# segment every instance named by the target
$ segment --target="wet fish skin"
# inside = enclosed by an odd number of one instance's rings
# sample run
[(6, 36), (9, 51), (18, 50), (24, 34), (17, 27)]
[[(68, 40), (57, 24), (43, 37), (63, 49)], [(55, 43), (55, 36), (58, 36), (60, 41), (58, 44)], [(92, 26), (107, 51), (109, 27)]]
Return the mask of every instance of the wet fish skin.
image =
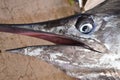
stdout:
[(106, 47), (111, 53), (118, 54), (120, 53), (120, 33), (119, 35), (120, 31), (120, 0), (106, 0), (105, 2), (100, 5), (99, 5), (96, 7), (86, 12), (87, 13), (95, 14), (94, 15), (94, 21), (97, 27), (96, 26), (96, 30), (93, 35), (94, 37), (95, 35), (95, 39), (99, 41), (101, 43), (106, 46)]
[[(33, 56), (39, 59), (47, 62), (54, 65), (55, 66), (59, 68), (69, 75), (73, 77), (78, 78), (82, 80), (118, 80), (120, 79), (119, 75), (120, 70), (119, 66), (120, 61), (116, 59), (118, 59), (120, 58), (119, 55), (111, 53), (101, 53), (93, 51), (92, 51), (81, 46), (69, 46), (57, 45), (59, 46), (53, 45), (55, 46), (38, 46), (26, 47), (15, 49), (8, 50), (8, 52), (18, 54)], [(116, 64), (113, 64), (114, 63)]]
[(102, 13), (115, 15), (119, 15), (120, 14), (120, 10), (119, 5), (120, 7), (120, 1), (118, 0), (105, 0), (104, 2), (97, 6), (85, 12), (88, 13), (95, 14)]

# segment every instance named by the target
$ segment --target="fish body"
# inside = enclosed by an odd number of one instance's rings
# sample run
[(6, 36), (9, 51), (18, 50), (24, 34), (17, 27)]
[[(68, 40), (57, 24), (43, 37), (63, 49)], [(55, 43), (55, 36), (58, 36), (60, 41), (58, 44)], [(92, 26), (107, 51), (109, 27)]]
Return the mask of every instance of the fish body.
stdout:
[[(50, 63), (54, 65), (64, 71), (69, 75), (73, 77), (77, 78), (81, 80), (120, 80), (120, 29), (120, 0), (105, 0), (107, 1), (94, 8), (86, 12), (86, 14), (80, 14), (66, 18), (53, 21), (50, 21), (37, 24), (31, 24), (21, 25), (23, 24), (17, 25), (12, 25), (11, 26), (14, 30), (14, 28), (18, 29), (33, 30), (36, 32), (41, 33), (45, 33), (54, 34), (59, 36), (63, 36), (68, 39), (75, 41), (75, 43), (74, 44), (70, 44), (71, 42), (66, 43), (68, 44), (62, 45), (64, 44), (45, 46), (47, 45), (41, 46), (36, 46), (26, 47), (14, 49), (7, 50), (8, 52), (22, 54), (22, 55), (26, 55), (33, 56), (41, 60), (41, 59)], [(6, 29), (3, 30), (2, 26), (7, 27), (11, 25), (9, 25), (0, 25), (0, 31), (9, 32), (9, 30), (5, 31)], [(26, 35), (26, 31), (17, 32)], [(15, 33), (13, 29), (12, 33)], [(63, 41), (64, 43), (64, 38)]]

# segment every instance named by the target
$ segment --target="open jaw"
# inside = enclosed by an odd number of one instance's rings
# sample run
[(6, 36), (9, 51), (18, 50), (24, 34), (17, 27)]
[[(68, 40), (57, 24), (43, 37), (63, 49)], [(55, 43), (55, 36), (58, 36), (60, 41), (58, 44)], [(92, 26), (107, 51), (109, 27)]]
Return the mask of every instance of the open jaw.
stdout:
[[(100, 58), (104, 55), (104, 50), (102, 51), (103, 46), (102, 48), (101, 44), (94, 40), (84, 39), (86, 40), (78, 40), (80, 41), (75, 40), (74, 43), (71, 44), (72, 40), (70, 37), (70, 39), (64, 36), (66, 38), (60, 37), (62, 36), (56, 35), (59, 36), (58, 39), (59, 42), (63, 42), (65, 43), (63, 44), (53, 45), (46, 46), (48, 45), (33, 46), (29, 46), (20, 48), (6, 50), (7, 52), (15, 54), (20, 54), (28, 56), (32, 56), (36, 58), (41, 60), (46, 61), (49, 63), (50, 63), (64, 71), (69, 75), (76, 78), (82, 78), (88, 76), (86, 77), (90, 76), (89, 77), (93, 75), (98, 76), (101, 72), (106, 70), (107, 68), (101, 63), (99, 63)], [(40, 39), (40, 34), (41, 35), (45, 34), (48, 41), (50, 36), (50, 39), (54, 39), (56, 37), (52, 36), (56, 34), (48, 34), (47, 36), (47, 33), (39, 33), (37, 36), (39, 35), (39, 37)], [(24, 35), (28, 35), (28, 33), (24, 33)], [(99, 46), (101, 46), (101, 50), (100, 48)], [(32, 35), (34, 35), (33, 32)], [(30, 32), (29, 35), (30, 37)], [(57, 41), (56, 42), (57, 44)], [(67, 41), (65, 42), (64, 41)]]
[(98, 49), (100, 50), (96, 49), (99, 47), (103, 47), (103, 45), (98, 42), (94, 40), (87, 39), (79, 38), (79, 40), (74, 37), (70, 36), (70, 37), (64, 35), (60, 35), (47, 32), (37, 31), (35, 31), (27, 29), (20, 28), (14, 27), (6, 27), (8, 26), (2, 27), (0, 25), (0, 31), (2, 32), (6, 32), (18, 34), (29, 36), (38, 38), (50, 41), (58, 45), (74, 46), (80, 46), (93, 51), (99, 52), (103, 52), (102, 49)]
[[(79, 38), (79, 41), (75, 40), (77, 38), (71, 37), (72, 38), (68, 37), (54, 34), (51, 34), (43, 32), (38, 31), (32, 31), (31, 33), (31, 30), (19, 28), (15, 29), (17, 28), (7, 27), (9, 28), (5, 27), (7, 28), (3, 30), (6, 30), (8, 32), (7, 30), (12, 31), (12, 33), (17, 32), (17, 34), (28, 35), (26, 36), (31, 36), (39, 38), (46, 39), (50, 41), (50, 39), (53, 40), (57, 37), (59, 37), (55, 41), (57, 45), (51, 46), (53, 45), (47, 46), (37, 46), (25, 47), (13, 49), (7, 50), (8, 53), (19, 54), (25, 55), (28, 56), (32, 56), (36, 58), (41, 60), (46, 61), (49, 63), (51, 63), (63, 70), (69, 75), (75, 77), (83, 76), (91, 73), (82, 72), (85, 70), (86, 70), (87, 65), (84, 64), (90, 64), (92, 69), (94, 68), (92, 64), (93, 63), (97, 64), (96, 63), (98, 62), (96, 60), (100, 60), (97, 58), (102, 55), (102, 49), (94, 49), (98, 47), (99, 47), (100, 44), (97, 41), (88, 39)], [(80, 75), (77, 73), (77, 70), (79, 70), (78, 72), (84, 73)], [(75, 70), (72, 70), (72, 68), (75, 68)], [(87, 71), (89, 72), (93, 72), (92, 70), (91, 71)], [(95, 66), (97, 66), (97, 65), (93, 65)], [(1, 30), (4, 28), (0, 29)], [(81, 63), (82, 61), (82, 65)], [(97, 46), (94, 46), (95, 45)], [(95, 59), (95, 62), (94, 61)], [(76, 67), (77, 66), (79, 67)], [(84, 68), (81, 68), (82, 67)]]
[[(42, 33), (38, 33), (37, 31), (37, 37), (39, 36), (40, 39), (40, 36), (46, 36), (46, 38), (47, 40), (56, 38), (57, 35), (57, 40), (55, 40), (56, 44), (58, 44), (58, 45), (51, 45), (47, 46), (47, 45), (34, 46), (30, 46), (13, 49), (6, 50), (7, 52), (15, 54), (20, 54), (28, 56), (32, 56), (36, 58), (47, 62), (51, 64), (52, 64), (58, 68), (59, 68), (64, 71), (70, 76), (81, 79), (85, 80), (89, 79), (91, 80), (95, 79), (97, 80), (100, 78), (101, 78), (100, 80), (104, 79), (106, 76), (106, 79), (111, 79), (115, 77), (109, 74), (115, 74), (114, 70), (119, 71), (119, 65), (118, 65), (114, 65), (114, 63), (116, 64), (120, 63), (115, 61), (112, 61), (111, 62), (108, 60), (113, 60), (114, 55), (107, 53), (106, 50), (105, 46), (104, 46), (100, 43), (92, 39), (87, 39), (79, 38), (79, 41), (75, 40), (75, 39), (73, 40), (74, 37), (69, 38), (64, 36), (64, 37), (60, 35), (52, 34)], [(30, 34), (31, 33), (24, 33), (24, 35), (34, 36), (33, 35), (35, 36), (36, 34), (32, 33), (31, 35)], [(118, 75), (114, 75), (118, 77), (115, 78), (119, 78)], [(64, 42), (65, 43), (61, 43), (60, 45), (60, 42)], [(42, 38), (44, 39), (44, 37), (41, 37)], [(57, 42), (59, 41), (59, 44)], [(70, 43), (73, 42), (75, 43)], [(115, 57), (116, 59), (116, 54)]]

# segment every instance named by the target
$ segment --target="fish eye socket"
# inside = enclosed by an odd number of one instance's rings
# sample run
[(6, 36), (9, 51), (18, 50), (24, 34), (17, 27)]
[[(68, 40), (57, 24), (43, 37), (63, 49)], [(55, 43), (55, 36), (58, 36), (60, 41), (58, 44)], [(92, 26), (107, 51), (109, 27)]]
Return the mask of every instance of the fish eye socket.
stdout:
[(93, 25), (89, 23), (85, 23), (87, 24), (84, 24), (79, 27), (79, 31), (82, 33), (86, 34), (90, 33), (93, 29)]
[(75, 26), (77, 30), (81, 33), (86, 34), (88, 34), (94, 31), (95, 27), (95, 24), (92, 17), (88, 16), (82, 16), (78, 18), (76, 23)]

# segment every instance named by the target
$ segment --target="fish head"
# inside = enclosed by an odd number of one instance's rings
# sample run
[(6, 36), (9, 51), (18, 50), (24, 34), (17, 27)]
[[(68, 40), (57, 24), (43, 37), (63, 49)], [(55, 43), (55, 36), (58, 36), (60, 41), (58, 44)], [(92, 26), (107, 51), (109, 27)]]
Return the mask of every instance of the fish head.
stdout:
[[(88, 80), (86, 79), (93, 80), (102, 80), (113, 79), (117, 79), (119, 80), (120, 64), (119, 66), (120, 61), (119, 46), (120, 45), (119, 40), (119, 30), (120, 30), (118, 26), (119, 24), (119, 17), (105, 14), (92, 14), (88, 15), (84, 14), (84, 15), (77, 17), (75, 21), (74, 19), (74, 24), (72, 20), (69, 21), (70, 27), (67, 26), (57, 27), (52, 30), (57, 34), (59, 31), (61, 35), (62, 34), (63, 34), (68, 37), (79, 42), (78, 45), (67, 45), (41, 46), (24, 47), (22, 48), (6, 50), (11, 53), (15, 53), (25, 55), (33, 56), (39, 59), (47, 62), (54, 65), (62, 70), (67, 74), (73, 77), (78, 78), (82, 80)], [(62, 33), (61, 28), (64, 31), (66, 32)], [(113, 24), (110, 23), (112, 22)]]
[(73, 35), (73, 38), (75, 35), (75, 39), (77, 37), (79, 41), (81, 41), (88, 45), (89, 46), (93, 47), (91, 48), (95, 48), (99, 51), (102, 52), (102, 50), (106, 51), (104, 50), (114, 53), (119, 53), (120, 51), (120, 40), (119, 42), (120, 38), (120, 16), (118, 15), (105, 14), (101, 13), (103, 14), (95, 14), (87, 16), (86, 15), (78, 18), (78, 20), (76, 22), (74, 29), (68, 29), (69, 33), (68, 31), (69, 35)]
[[(53, 34), (58, 34), (62, 36), (67, 37), (67, 39), (71, 39), (75, 41), (77, 41), (78, 45), (64, 45), (46, 46), (37, 46), (27, 47), (15, 49), (7, 50), (8, 51), (12, 53), (16, 53), (26, 55), (33, 56), (39, 59), (41, 59), (58, 67), (62, 70), (63, 70), (69, 75), (73, 77), (78, 78), (82, 80), (119, 80), (120, 72), (120, 46), (120, 15), (118, 14), (111, 14), (111, 11), (103, 12), (101, 8), (100, 10), (102, 12), (95, 13), (78, 15), (73, 18), (68, 18), (67, 20), (57, 21), (56, 21), (51, 24), (49, 22), (49, 25), (45, 23), (45, 25), (43, 26), (38, 26), (38, 27), (41, 31), (50, 32), (55, 33)], [(110, 3), (116, 1), (120, 1), (118, 0), (108, 0)], [(58, 23), (61, 24), (59, 27), (58, 24)], [(61, 25), (63, 24), (65, 24), (65, 25)], [(57, 23), (57, 27), (56, 25)]]
[[(68, 37), (68, 36), (73, 39), (85, 44), (86, 45), (92, 48), (97, 51), (102, 52), (107, 52), (118, 53), (119, 51), (119, 47), (120, 43), (119, 39), (120, 37), (119, 33), (120, 31), (119, 26), (120, 24), (119, 15), (114, 15), (99, 13), (101, 14), (83, 14), (77, 18), (76, 19), (74, 23), (73, 22), (69, 22), (72, 23), (68, 29), (68, 25), (66, 30), (64, 34), (64, 35)], [(57, 30), (59, 30), (58, 28)]]
[[(76, 20), (75, 27), (76, 28), (72, 29), (69, 31), (70, 35), (73, 35), (79, 37), (79, 42), (80, 40), (81, 42), (83, 37), (85, 41), (83, 41), (83, 42), (88, 44), (89, 46), (93, 45), (94, 47), (95, 48), (100, 47), (97, 43), (101, 44), (101, 46), (109, 52), (114, 53), (118, 53), (116, 54), (120, 53), (120, 33), (119, 35), (120, 31), (120, 7), (119, 9), (120, 1), (118, 0), (105, 0), (105, 2), (104, 2), (92, 9), (88, 11), (86, 11), (84, 15), (82, 15)], [(99, 50), (98, 48), (98, 51), (103, 51), (102, 50), (102, 48)], [(91, 40), (95, 41), (93, 43), (88, 41), (93, 41)]]

